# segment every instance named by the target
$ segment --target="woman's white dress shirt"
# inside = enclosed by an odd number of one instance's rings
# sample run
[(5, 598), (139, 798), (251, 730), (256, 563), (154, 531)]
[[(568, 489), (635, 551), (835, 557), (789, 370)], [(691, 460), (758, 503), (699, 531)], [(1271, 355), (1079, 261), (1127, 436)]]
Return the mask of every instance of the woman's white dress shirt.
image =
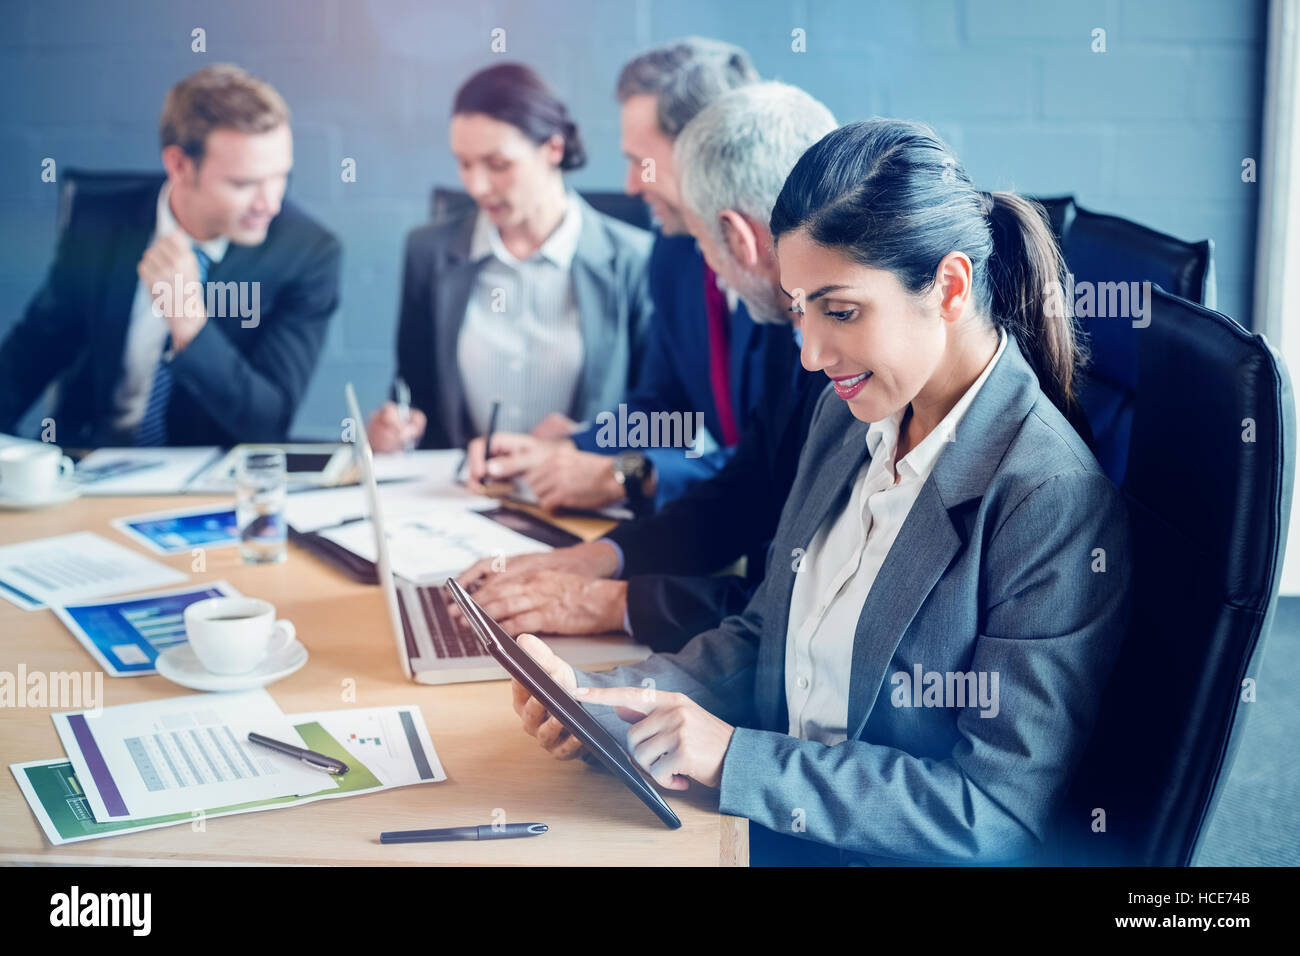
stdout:
[(1006, 348), (1006, 332), (999, 329), (1000, 343), (991, 361), (942, 421), (897, 463), (897, 483), (894, 459), (905, 409), (869, 426), (866, 439), (870, 457), (858, 472), (848, 505), (835, 517), (826, 521), (815, 535), (795, 577), (786, 642), (785, 683), (790, 735), (833, 745), (847, 739), (848, 701), (854, 639), (861, 611), (877, 575), (924, 484), (947, 443), (955, 439), (958, 424)]
[(518, 260), (506, 249), (498, 230), (480, 210), (471, 240), (471, 261), (485, 260), (476, 274), (458, 339), (457, 359), (470, 419), (478, 434), (487, 432), (493, 401), (501, 401), (497, 431), (528, 432), (551, 411), (567, 412), (572, 406), (584, 366), (585, 352), (571, 270), (582, 227), (580, 205), (570, 193), (562, 221), (534, 254), (526, 260)]

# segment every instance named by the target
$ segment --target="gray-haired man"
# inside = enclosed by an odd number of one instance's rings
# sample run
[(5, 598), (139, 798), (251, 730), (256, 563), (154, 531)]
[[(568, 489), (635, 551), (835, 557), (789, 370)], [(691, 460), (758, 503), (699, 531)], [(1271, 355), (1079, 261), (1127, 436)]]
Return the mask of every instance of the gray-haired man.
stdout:
[[(468, 462), (471, 481), (524, 477), (544, 507), (597, 508), (625, 501), (638, 515), (652, 512), (724, 467), (770, 377), (786, 379), (796, 360), (788, 337), (779, 329), (757, 326), (739, 301), (730, 301), (704, 262), (682, 219), (673, 145), (682, 129), (708, 104), (726, 92), (758, 81), (745, 51), (718, 41), (688, 36), (634, 57), (622, 70), (616, 90), (621, 105), (622, 147), (628, 161), (627, 192), (645, 197), (660, 225), (648, 268), (654, 316), (645, 351), (625, 401), (594, 416), (593, 421), (580, 426), (559, 415), (550, 416), (529, 435), (502, 434), (494, 438), (491, 462), (486, 461), (481, 441), (470, 443)], [(676, 421), (676, 429), (623, 427), (637, 422)]]
[[(477, 565), (461, 577), (462, 583), (480, 582), (475, 599), (511, 632), (592, 633), (626, 628), (656, 650), (677, 650), (693, 636), (743, 609), (763, 572), (763, 556), (787, 497), (813, 408), (825, 381), (795, 365), (783, 381), (771, 380), (727, 466), (651, 517), (620, 526), (604, 539), (540, 555), (510, 558), (505, 573), (489, 576), (487, 565)], [(752, 315), (774, 323), (789, 319), (790, 300), (781, 290), (767, 220), (785, 178), (803, 151), (835, 127), (834, 118), (822, 104), (797, 88), (778, 83), (758, 83), (727, 93), (698, 115), (677, 137), (675, 153), (685, 203), (683, 218), (718, 274), (737, 290)], [(712, 574), (748, 555), (748, 578)]]

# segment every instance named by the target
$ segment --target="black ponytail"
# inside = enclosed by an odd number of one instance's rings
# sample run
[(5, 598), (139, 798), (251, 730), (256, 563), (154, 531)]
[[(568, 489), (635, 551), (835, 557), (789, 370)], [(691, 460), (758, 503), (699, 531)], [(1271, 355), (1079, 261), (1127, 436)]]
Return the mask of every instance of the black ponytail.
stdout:
[(1044, 393), (1078, 429), (1087, 430), (1075, 396), (1076, 374), (1087, 359), (1063, 291), (1064, 261), (1040, 206), (1011, 192), (983, 193), (977, 190), (949, 147), (925, 124), (893, 119), (875, 119), (849, 124), (832, 131), (804, 153), (788, 177), (774, 207), (769, 225), (774, 238), (803, 227), (815, 242), (840, 250), (858, 263), (891, 271), (910, 294), (923, 294), (932, 287), (939, 262), (952, 251), (961, 251), (972, 261), (975, 308), (1019, 341)]
[(990, 312), (997, 324), (1017, 336), (1039, 379), (1042, 390), (1067, 417), (1073, 420), (1078, 411), (1075, 389), (1077, 372), (1087, 360), (1086, 348), (1077, 334), (1070, 306), (1064, 295), (1065, 263), (1042, 206), (1013, 192), (993, 192), (988, 217), (994, 249), (986, 264), (989, 282)]

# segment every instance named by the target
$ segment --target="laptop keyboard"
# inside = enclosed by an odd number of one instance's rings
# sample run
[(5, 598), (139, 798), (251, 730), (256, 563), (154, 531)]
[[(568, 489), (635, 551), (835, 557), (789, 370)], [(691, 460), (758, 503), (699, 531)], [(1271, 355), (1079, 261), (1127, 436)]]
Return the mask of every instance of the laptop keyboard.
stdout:
[(425, 586), (416, 588), (426, 623), (437, 657), (444, 658), (480, 657), (486, 653), (476, 635), (464, 622), (454, 622), (442, 597), (442, 588), (434, 586)]

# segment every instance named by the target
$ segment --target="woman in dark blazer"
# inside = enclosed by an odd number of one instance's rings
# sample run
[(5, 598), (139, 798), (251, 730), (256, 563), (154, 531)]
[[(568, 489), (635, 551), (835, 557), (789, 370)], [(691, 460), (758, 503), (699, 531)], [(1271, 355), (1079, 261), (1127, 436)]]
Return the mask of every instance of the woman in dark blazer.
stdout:
[(456, 93), (450, 127), (451, 148), (472, 205), (409, 233), (406, 246), (397, 347), (397, 372), (411, 390), (411, 415), (405, 421), (392, 401), (372, 415), (367, 432), (376, 451), (393, 451), (415, 443), (426, 448), (463, 447), (469, 439), (487, 430), (493, 404), (500, 401), (499, 431), (528, 432), (552, 411), (580, 421), (620, 402), (651, 314), (646, 275), (651, 235), (598, 212), (565, 186), (563, 172), (583, 166), (586, 158), (579, 132), (564, 106), (533, 70), (519, 64), (503, 64), (476, 73)]
[[(949, 148), (927, 126), (896, 120), (873, 120), (839, 128), (806, 151), (787, 180), (771, 217), (783, 286), (791, 295), (803, 337), (802, 362), (832, 379), (817, 408), (758, 592), (744, 612), (697, 636), (681, 650), (601, 674), (575, 673), (530, 636), (520, 642), (594, 707), (593, 711), (664, 788), (685, 789), (691, 780), (719, 789), (720, 811), (747, 817), (784, 845), (820, 849), (844, 863), (1026, 862), (1044, 845), (1094, 723), (1098, 701), (1128, 621), (1130, 559), (1124, 502), (1070, 423), (1080, 350), (1061, 292), (1063, 260), (1036, 206), (1012, 194), (977, 191)], [(581, 747), (517, 685), (514, 702), (527, 730), (557, 757), (573, 757)]]

